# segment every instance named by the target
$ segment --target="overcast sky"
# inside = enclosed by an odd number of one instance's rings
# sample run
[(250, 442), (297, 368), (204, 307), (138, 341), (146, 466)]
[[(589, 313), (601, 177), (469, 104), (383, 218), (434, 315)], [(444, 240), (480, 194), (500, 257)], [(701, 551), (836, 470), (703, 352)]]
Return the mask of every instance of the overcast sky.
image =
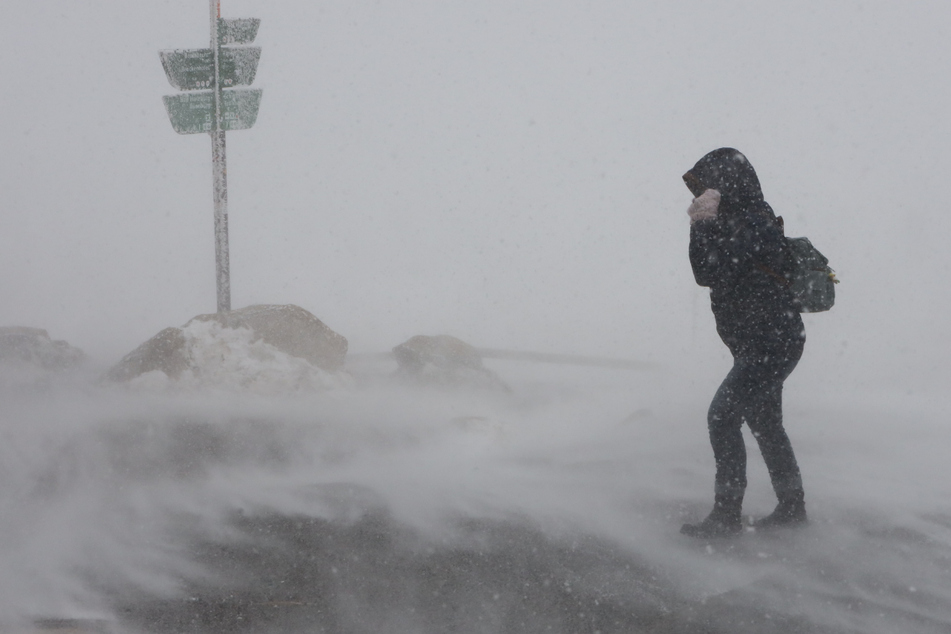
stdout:
[[(950, 7), (945, 1), (745, 1), (343, 2), (223, 0), (223, 17), (259, 17), (262, 55), (255, 85), (265, 92), (255, 128), (228, 134), (233, 305), (295, 302), (350, 339), (352, 351), (385, 350), (415, 334), (452, 333), (476, 345), (651, 359), (671, 363), (723, 364), (727, 353), (714, 332), (706, 292), (694, 284), (687, 258), (689, 194), (679, 178), (706, 151), (725, 145), (740, 148), (757, 168), (767, 200), (786, 220), (788, 235), (807, 235), (831, 260), (842, 281), (833, 312), (807, 317), (806, 371), (836, 385), (916, 389), (947, 384), (951, 220), (945, 194), (951, 138)], [(109, 363), (160, 330), (216, 308), (209, 136), (179, 136), (171, 129), (160, 97), (174, 93), (160, 65), (158, 50), (208, 46), (208, 8), (206, 0), (46, 2), (5, 0), (0, 30), (0, 324), (43, 327)]]

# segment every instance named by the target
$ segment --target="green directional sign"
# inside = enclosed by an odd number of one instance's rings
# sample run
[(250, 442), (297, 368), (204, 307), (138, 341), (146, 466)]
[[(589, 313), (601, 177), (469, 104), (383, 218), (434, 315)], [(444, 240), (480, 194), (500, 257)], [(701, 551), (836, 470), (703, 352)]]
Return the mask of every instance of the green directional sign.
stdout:
[[(180, 90), (199, 90), (212, 88), (214, 80), (214, 55), (212, 49), (179, 49), (160, 52), (161, 61), (171, 85)], [(258, 47), (225, 48), (221, 47), (219, 55), (219, 79), (221, 87), (245, 86), (253, 83), (262, 50)]]
[(240, 44), (248, 44), (254, 41), (260, 24), (260, 19), (255, 18), (237, 19), (218, 19), (218, 40), (220, 45)]
[[(173, 127), (178, 134), (192, 134), (213, 132), (214, 107), (214, 91), (200, 91), (162, 97)], [(220, 130), (226, 131), (250, 129), (255, 123), (263, 91), (259, 89), (232, 89), (221, 91), (222, 101), (221, 105), (222, 115)]]
[(226, 132), (251, 128), (256, 121), (263, 90), (233, 88), (237, 86), (247, 86), (253, 83), (261, 52), (261, 48), (244, 46), (254, 41), (260, 24), (260, 19), (221, 19), (221, 0), (209, 0), (210, 33), (209, 48), (160, 51), (160, 57), (170, 84), (177, 89), (189, 92), (162, 97), (174, 130), (180, 134), (208, 133), (211, 139), (212, 156), (216, 274), (217, 304), (219, 314), (231, 311), (230, 259), (228, 240)]

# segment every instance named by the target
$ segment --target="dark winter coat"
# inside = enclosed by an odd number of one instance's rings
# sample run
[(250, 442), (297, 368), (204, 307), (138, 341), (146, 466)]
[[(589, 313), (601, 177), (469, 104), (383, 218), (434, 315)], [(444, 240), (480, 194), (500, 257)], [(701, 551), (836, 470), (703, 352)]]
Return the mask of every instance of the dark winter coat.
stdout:
[(779, 278), (789, 273), (792, 263), (786, 249), (782, 230), (771, 207), (765, 202), (755, 171), (743, 154), (731, 148), (721, 148), (706, 155), (684, 176), (687, 181), (692, 174), (704, 189), (719, 190), (721, 198), (716, 218), (694, 222), (691, 226), (689, 256), (697, 284), (711, 288), (711, 303), (719, 335), (736, 358), (751, 358), (769, 356), (800, 357), (805, 334), (801, 318), (789, 290)]

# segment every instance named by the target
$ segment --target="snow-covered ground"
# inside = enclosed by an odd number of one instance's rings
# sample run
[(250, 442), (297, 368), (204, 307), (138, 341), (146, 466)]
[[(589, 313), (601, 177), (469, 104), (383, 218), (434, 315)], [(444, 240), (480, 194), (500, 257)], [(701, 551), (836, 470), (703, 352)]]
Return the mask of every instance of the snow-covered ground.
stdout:
[[(709, 510), (713, 464), (703, 416), (715, 383), (684, 390), (683, 378), (672, 371), (631, 372), (542, 366), (499, 361), (491, 365), (513, 388), (511, 394), (392, 386), (381, 377), (319, 394), (280, 397), (144, 391), (62, 383), (3, 396), (0, 411), (0, 620), (8, 627), (43, 619), (100, 619), (116, 632), (863, 632), (946, 632), (951, 630), (951, 482), (946, 476), (948, 398), (880, 393), (820, 396), (793, 383), (787, 389), (786, 422), (803, 470), (812, 522), (806, 529), (706, 543), (679, 536), (679, 525)], [(774, 503), (762, 462), (752, 444), (746, 513), (766, 514)]]

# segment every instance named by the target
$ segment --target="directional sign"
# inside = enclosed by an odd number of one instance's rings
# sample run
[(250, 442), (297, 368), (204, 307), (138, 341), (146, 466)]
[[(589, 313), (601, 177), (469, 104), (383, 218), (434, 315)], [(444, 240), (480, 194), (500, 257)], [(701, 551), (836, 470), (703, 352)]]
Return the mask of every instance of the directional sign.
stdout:
[[(193, 90), (210, 89), (214, 81), (214, 55), (212, 49), (180, 49), (160, 52), (160, 57), (170, 83), (174, 87), (181, 90)], [(253, 83), (261, 53), (260, 47), (247, 47), (235, 48), (221, 47), (220, 51), (219, 66), (219, 79), (221, 87), (245, 86)]]
[[(214, 105), (214, 91), (200, 91), (162, 97), (173, 127), (179, 134), (209, 133), (213, 131)], [(251, 128), (255, 123), (263, 91), (259, 89), (233, 89), (221, 91), (222, 100), (221, 106), (222, 112), (221, 131), (241, 130)]]
[(254, 41), (260, 24), (260, 19), (255, 18), (237, 19), (218, 19), (218, 40), (220, 45), (239, 44), (249, 44)]

